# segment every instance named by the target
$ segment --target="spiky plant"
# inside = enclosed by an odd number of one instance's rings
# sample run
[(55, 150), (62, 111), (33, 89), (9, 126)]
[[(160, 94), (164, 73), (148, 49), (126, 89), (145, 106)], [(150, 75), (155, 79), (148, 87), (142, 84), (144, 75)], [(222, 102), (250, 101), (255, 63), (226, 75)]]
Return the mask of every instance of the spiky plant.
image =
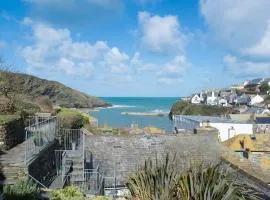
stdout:
[(32, 183), (30, 180), (23, 180), (13, 185), (8, 185), (4, 186), (3, 195), (4, 195), (4, 199), (11, 200), (34, 200), (38, 199), (39, 193), (40, 192), (36, 184)]
[(177, 171), (175, 157), (172, 159), (167, 155), (164, 163), (160, 165), (156, 162), (155, 166), (151, 160), (146, 160), (144, 167), (140, 168), (132, 175), (128, 178), (127, 186), (131, 192), (132, 198), (138, 200), (255, 200), (260, 199), (254, 190), (236, 181), (236, 180), (228, 170), (221, 164), (205, 168), (203, 165), (195, 166), (187, 172), (182, 174)]
[(175, 157), (171, 157), (167, 154), (164, 164), (159, 165), (157, 161), (154, 164), (152, 160), (146, 160), (144, 167), (138, 169), (134, 174), (130, 176), (127, 182), (127, 185), (132, 195), (135, 199), (146, 200), (165, 200), (172, 199), (172, 192), (177, 182), (177, 177), (178, 177), (174, 163)]
[(260, 199), (257, 193), (252, 189), (247, 186), (236, 181), (235, 177), (221, 164), (217, 164), (219, 165), (212, 166), (204, 169), (203, 166), (199, 166), (199, 170), (195, 170), (191, 169), (186, 173), (181, 175), (175, 188), (175, 191), (177, 199), (190, 200), (251, 200), (255, 200)]

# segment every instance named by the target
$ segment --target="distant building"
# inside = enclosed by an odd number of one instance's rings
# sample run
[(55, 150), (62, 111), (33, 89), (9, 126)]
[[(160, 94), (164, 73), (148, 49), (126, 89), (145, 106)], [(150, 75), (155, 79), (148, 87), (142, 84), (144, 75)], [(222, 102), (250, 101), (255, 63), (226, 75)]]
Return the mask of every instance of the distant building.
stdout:
[(270, 117), (257, 117), (255, 120), (255, 129), (256, 133), (263, 133), (270, 134)]
[(265, 99), (261, 96), (257, 94), (256, 96), (252, 97), (250, 101), (250, 105), (254, 105), (262, 103), (264, 100)]
[(244, 95), (239, 96), (235, 99), (234, 103), (235, 101), (235, 104), (242, 105), (248, 105), (250, 102), (250, 97), (249, 96), (244, 94)]
[(241, 84), (237, 85), (239, 84), (235, 84), (231, 86), (232, 91), (233, 90), (244, 91), (245, 87), (245, 86)]
[(174, 123), (174, 127), (175, 127), (180, 130), (186, 130), (190, 132), (193, 132), (195, 128), (202, 127), (205, 122), (208, 122), (209, 126), (218, 129), (219, 133), (219, 137), (221, 141), (225, 141), (234, 136), (240, 134), (253, 134), (253, 124), (248, 123), (244, 123), (225, 118), (220, 117), (200, 116), (190, 116), (180, 115), (177, 115), (173, 116)]
[(244, 87), (246, 92), (252, 92), (250, 93), (260, 92), (260, 89), (259, 88), (263, 81), (263, 79), (261, 78), (257, 78), (259, 79), (254, 79), (248, 82)]
[(200, 104), (202, 100), (200, 96), (197, 94), (195, 94), (191, 99), (191, 103), (194, 104)]
[(218, 103), (218, 93), (214, 91), (211, 91), (207, 93), (207, 97), (206, 102), (208, 105), (217, 105)]
[(228, 106), (229, 105), (228, 100), (224, 97), (220, 98), (219, 97), (218, 103), (219, 105), (224, 106)]

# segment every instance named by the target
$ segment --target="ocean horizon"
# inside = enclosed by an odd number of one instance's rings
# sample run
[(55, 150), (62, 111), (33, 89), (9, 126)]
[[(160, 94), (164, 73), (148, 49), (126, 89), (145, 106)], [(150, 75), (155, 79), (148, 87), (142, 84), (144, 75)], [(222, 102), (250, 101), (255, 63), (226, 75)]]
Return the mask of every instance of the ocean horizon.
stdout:
[(98, 122), (100, 126), (106, 125), (114, 127), (129, 127), (133, 123), (138, 123), (139, 127), (154, 126), (163, 129), (168, 133), (171, 133), (173, 128), (172, 123), (168, 116), (139, 116), (121, 115), (122, 112), (139, 112), (154, 113), (158, 113), (162, 112), (165, 113), (169, 113), (172, 105), (180, 99), (179, 97), (99, 97), (107, 102), (112, 104), (112, 106), (107, 108), (100, 108), (98, 112), (91, 112), (92, 116), (98, 119)]

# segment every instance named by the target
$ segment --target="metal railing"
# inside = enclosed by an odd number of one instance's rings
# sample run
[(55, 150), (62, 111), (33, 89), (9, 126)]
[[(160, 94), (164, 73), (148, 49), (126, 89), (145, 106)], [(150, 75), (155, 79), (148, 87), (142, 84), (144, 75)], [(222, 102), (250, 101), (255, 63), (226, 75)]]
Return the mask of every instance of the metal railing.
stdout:
[(38, 116), (35, 123), (25, 128), (25, 144), (26, 142), (25, 149), (25, 161), (26, 163), (30, 161), (41, 151), (54, 141), (56, 137), (57, 127), (57, 118), (55, 117), (49, 117), (46, 119), (39, 120)]
[(36, 183), (38, 186), (44, 189), (48, 189), (48, 187), (47, 187), (39, 181), (29, 174), (28, 175), (29, 179)]

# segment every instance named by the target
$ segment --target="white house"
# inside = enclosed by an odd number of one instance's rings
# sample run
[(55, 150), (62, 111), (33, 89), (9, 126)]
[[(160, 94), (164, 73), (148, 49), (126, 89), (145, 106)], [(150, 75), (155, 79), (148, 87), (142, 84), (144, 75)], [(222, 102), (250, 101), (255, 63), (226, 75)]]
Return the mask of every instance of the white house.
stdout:
[(199, 95), (195, 94), (197, 95), (194, 95), (191, 99), (191, 103), (194, 104), (200, 104), (201, 102), (201, 97), (200, 99)]
[(211, 91), (213, 92), (209, 92), (207, 95), (207, 104), (212, 105), (217, 105), (218, 103), (218, 96), (217, 92)]
[(228, 102), (226, 98), (222, 98), (218, 100), (218, 104), (224, 106), (228, 106)]
[(197, 128), (203, 126), (204, 122), (208, 121), (208, 123), (211, 127), (218, 128), (220, 141), (225, 141), (237, 135), (242, 134), (253, 134), (253, 124), (245, 123), (243, 123), (229, 119), (225, 118), (218, 117), (204, 116), (193, 116), (175, 115), (174, 117), (173, 115), (174, 127), (175, 127), (180, 130), (186, 130), (192, 132)]
[(251, 98), (250, 105), (253, 105), (258, 104), (263, 102), (264, 100), (261, 96), (257, 94), (257, 95)]

